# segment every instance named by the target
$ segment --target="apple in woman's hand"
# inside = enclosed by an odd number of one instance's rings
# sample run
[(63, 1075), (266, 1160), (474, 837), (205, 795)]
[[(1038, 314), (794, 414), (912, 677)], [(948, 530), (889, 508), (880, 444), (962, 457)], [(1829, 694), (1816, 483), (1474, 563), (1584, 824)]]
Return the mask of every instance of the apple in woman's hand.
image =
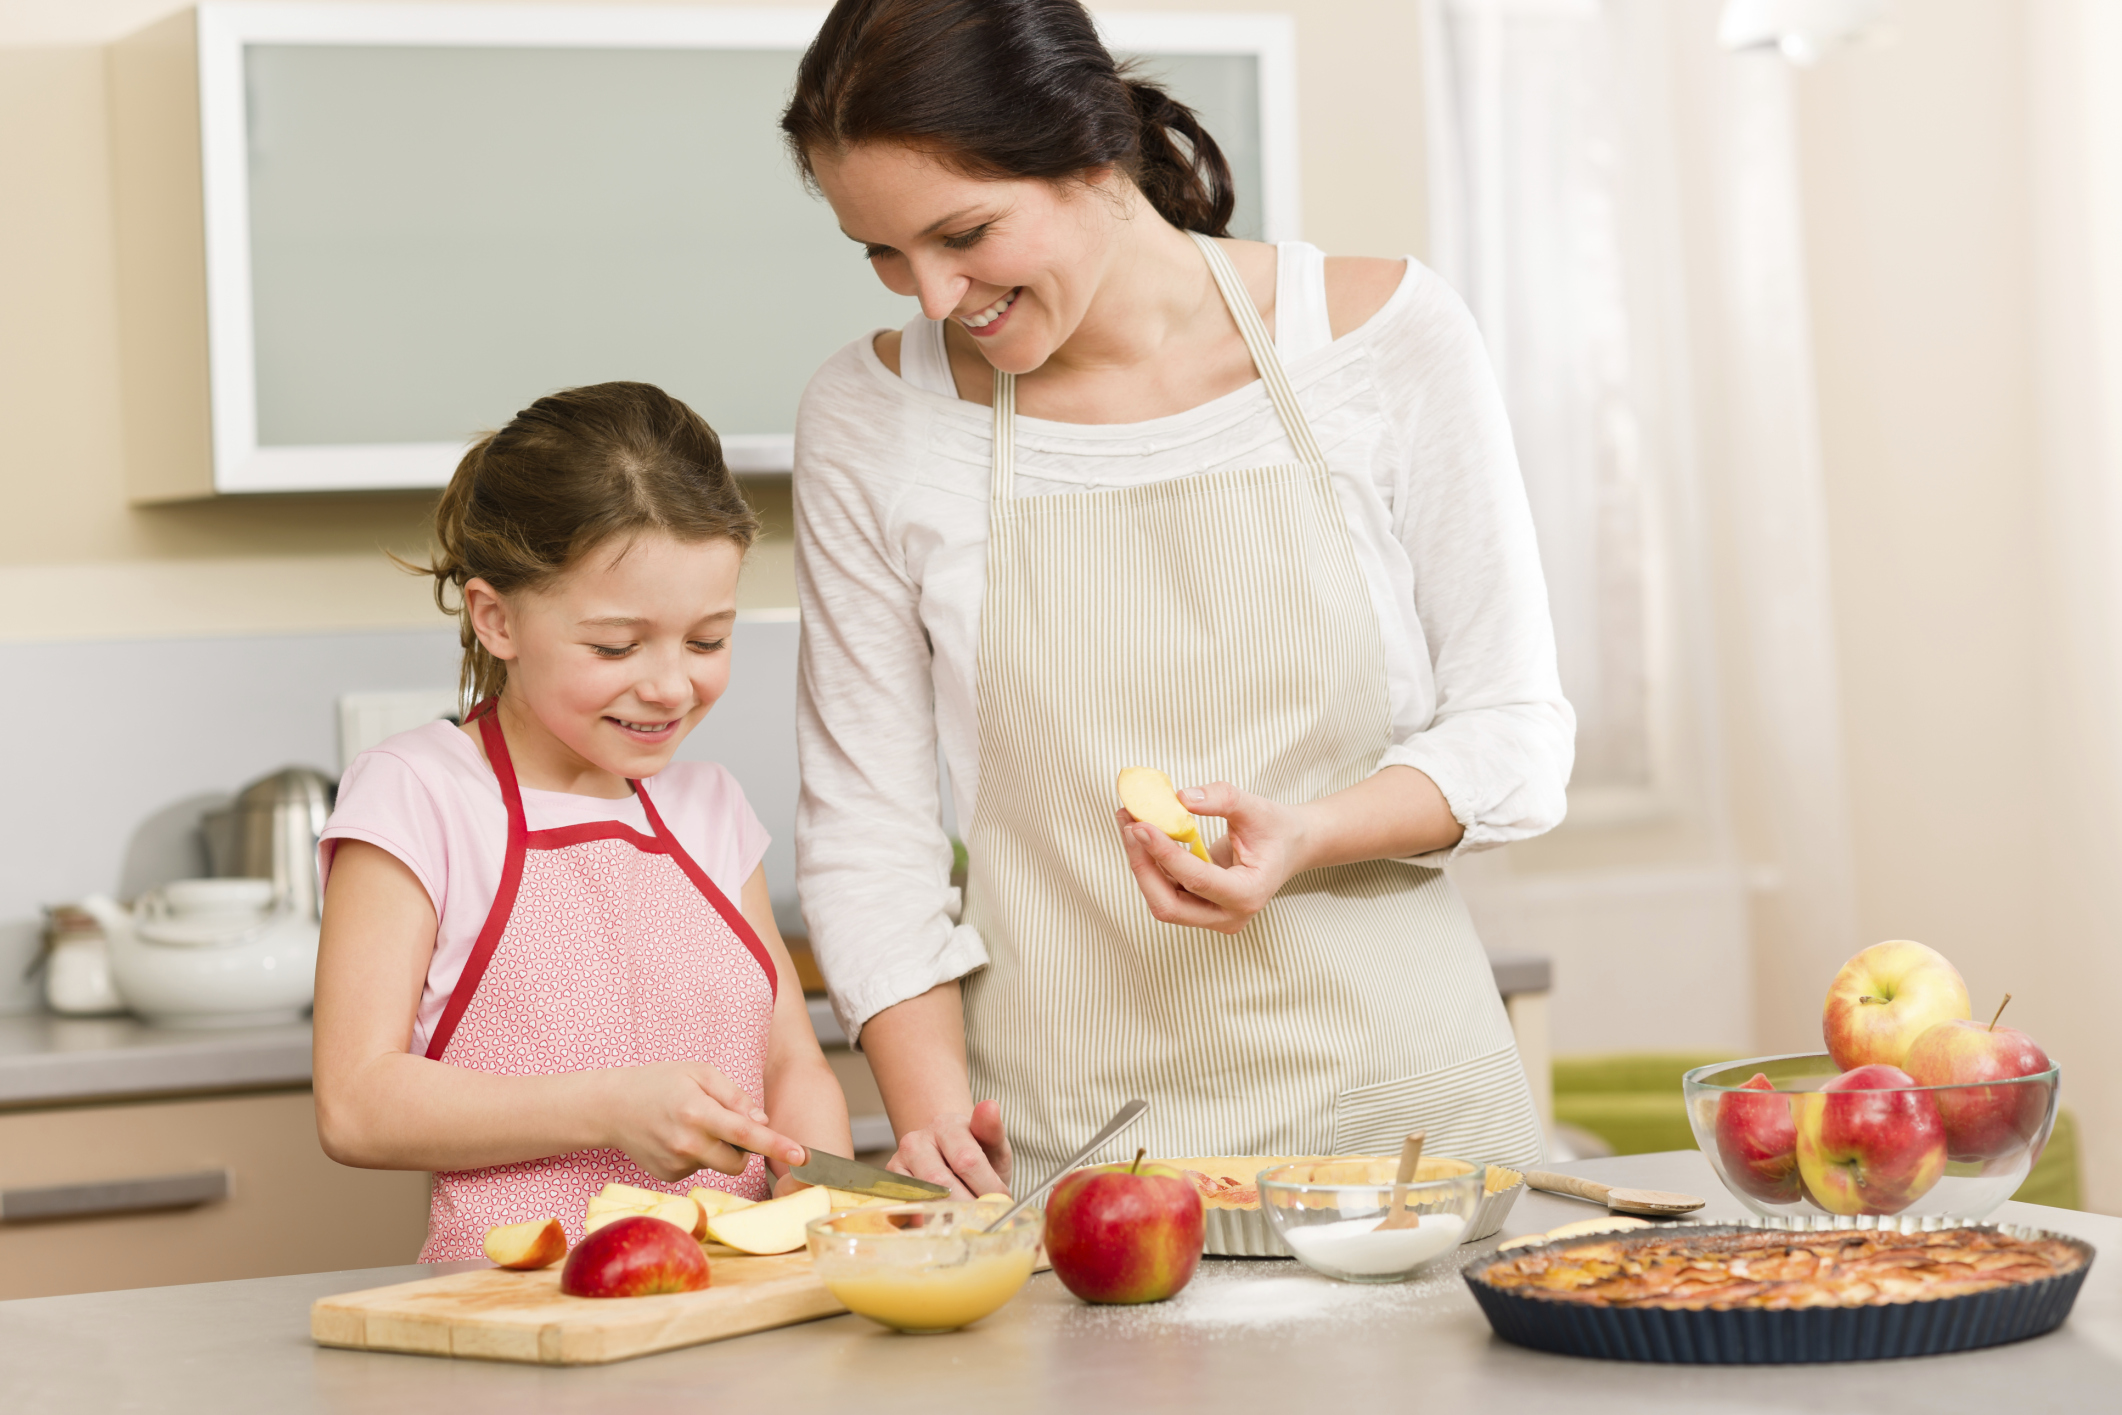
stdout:
[[(2041, 1074), (2053, 1065), (2041, 1047), (2020, 1030), (1996, 1025), (2004, 1009), (2001, 1005), (1989, 1025), (1962, 1018), (1938, 1023), (1920, 1035), (1910, 1050), (1905, 1068), (1919, 1085), (1962, 1087)], [(1935, 1094), (1944, 1125), (1950, 1160), (1978, 1162), (2013, 1153), (2034, 1138), (2047, 1114), (2048, 1088), (2040, 1085), (1997, 1085)]]
[(1947, 1160), (1944, 1126), (1932, 1093), (1917, 1089), (1910, 1075), (1893, 1066), (1867, 1065), (1847, 1072), (1826, 1083), (1820, 1092), (1791, 1096), (1799, 1169), (1808, 1196), (1824, 1210), (1843, 1215), (1898, 1213), (1928, 1192), (1942, 1176)]
[(1787, 1096), (1777, 1094), (1765, 1074), (1758, 1073), (1739, 1089), (1746, 1092), (1767, 1092), (1763, 1095), (1728, 1093), (1720, 1099), (1715, 1132), (1719, 1154), (1730, 1180), (1751, 1196), (1774, 1204), (1794, 1203), (1804, 1196), (1798, 1168), (1796, 1130)]
[(1836, 1065), (1845, 1071), (1872, 1064), (1901, 1067), (1914, 1040), (1938, 1022), (1971, 1017), (1971, 1007), (1964, 981), (1951, 963), (1933, 949), (1912, 941), (1889, 941), (1869, 947), (1846, 962), (1829, 987), (1823, 1013), (1823, 1032), (1826, 1048)]
[(709, 1287), (709, 1263), (699, 1244), (687, 1231), (660, 1218), (637, 1215), (617, 1219), (587, 1235), (570, 1253), (561, 1274), (560, 1291), (570, 1296), (600, 1298), (687, 1292)]
[(1097, 1303), (1136, 1303), (1163, 1300), (1182, 1290), (1196, 1270), (1203, 1246), (1204, 1212), (1199, 1194), (1181, 1172), (1167, 1166), (1142, 1164), (1139, 1153), (1134, 1164), (1108, 1165), (1077, 1171), (1060, 1180), (1046, 1206), (1045, 1248), (1057, 1276), (1078, 1298)]

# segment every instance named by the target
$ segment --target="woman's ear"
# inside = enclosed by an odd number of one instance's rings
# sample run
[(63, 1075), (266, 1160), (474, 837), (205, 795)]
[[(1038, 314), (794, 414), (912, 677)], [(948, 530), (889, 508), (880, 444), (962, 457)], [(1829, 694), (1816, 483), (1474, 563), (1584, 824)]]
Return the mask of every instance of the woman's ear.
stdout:
[(507, 602), (484, 578), (474, 577), (466, 582), (462, 591), (464, 610), (481, 645), (497, 660), (508, 661), (518, 657), (511, 637)]

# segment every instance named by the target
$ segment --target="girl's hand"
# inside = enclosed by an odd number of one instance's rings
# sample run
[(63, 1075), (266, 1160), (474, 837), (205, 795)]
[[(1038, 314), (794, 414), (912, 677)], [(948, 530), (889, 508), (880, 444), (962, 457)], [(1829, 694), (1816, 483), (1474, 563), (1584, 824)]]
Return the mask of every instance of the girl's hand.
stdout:
[(1308, 856), (1311, 822), (1306, 807), (1285, 805), (1220, 782), (1180, 791), (1179, 799), (1191, 813), (1226, 819), (1229, 831), (1209, 849), (1214, 863), (1205, 863), (1157, 828), (1138, 821), (1124, 809), (1116, 812), (1130, 867), (1153, 916), (1165, 922), (1235, 934), (1272, 899), (1289, 878), (1313, 865)]
[(803, 1164), (807, 1153), (802, 1145), (768, 1127), (762, 1105), (711, 1065), (693, 1061), (673, 1061), (648, 1066), (620, 1068), (604, 1073), (608, 1083), (603, 1103), (611, 1145), (621, 1149), (648, 1174), (673, 1183), (704, 1167), (731, 1176), (743, 1173), (751, 1151), (788, 1164)]
[(898, 1149), (886, 1168), (947, 1187), (959, 1198), (975, 1198), (985, 1194), (1008, 1193), (1012, 1158), (1002, 1124), (999, 1102), (991, 1099), (978, 1103), (969, 1114), (947, 1114), (934, 1117), (928, 1126), (900, 1137)]

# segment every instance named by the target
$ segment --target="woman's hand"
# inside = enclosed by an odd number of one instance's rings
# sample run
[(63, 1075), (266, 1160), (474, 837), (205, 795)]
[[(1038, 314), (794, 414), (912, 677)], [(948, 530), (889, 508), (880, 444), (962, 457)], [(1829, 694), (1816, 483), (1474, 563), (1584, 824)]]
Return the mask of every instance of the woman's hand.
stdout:
[(1270, 901), (1288, 879), (1307, 867), (1308, 825), (1305, 809), (1282, 804), (1220, 782), (1179, 792), (1179, 799), (1191, 813), (1226, 819), (1228, 832), (1209, 849), (1213, 863), (1205, 863), (1157, 828), (1140, 822), (1124, 809), (1117, 812), (1130, 867), (1154, 917), (1164, 922), (1235, 934)]
[(1341, 792), (1296, 806), (1276, 802), (1221, 782), (1179, 791), (1179, 799), (1191, 813), (1226, 819), (1228, 832), (1210, 848), (1212, 863), (1205, 863), (1156, 828), (1139, 822), (1124, 809), (1116, 812), (1130, 867), (1155, 919), (1236, 935), (1294, 875), (1312, 868), (1372, 859), (1399, 859), (1452, 847), (1464, 833), (1441, 791), (1425, 773), (1396, 764)]
[(950, 1188), (956, 1197), (975, 1198), (985, 1194), (1008, 1193), (1012, 1158), (1002, 1124), (999, 1102), (991, 1099), (978, 1103), (969, 1114), (944, 1114), (934, 1117), (928, 1126), (900, 1137), (898, 1150), (887, 1165), (889, 1169)]
[(604, 1095), (600, 1097), (612, 1146), (621, 1149), (648, 1174), (672, 1183), (704, 1167), (730, 1176), (743, 1173), (751, 1151), (788, 1164), (803, 1164), (807, 1153), (802, 1145), (768, 1127), (767, 1114), (757, 1101), (710, 1064), (692, 1061), (674, 1061), (639, 1067), (617, 1068), (602, 1073)]

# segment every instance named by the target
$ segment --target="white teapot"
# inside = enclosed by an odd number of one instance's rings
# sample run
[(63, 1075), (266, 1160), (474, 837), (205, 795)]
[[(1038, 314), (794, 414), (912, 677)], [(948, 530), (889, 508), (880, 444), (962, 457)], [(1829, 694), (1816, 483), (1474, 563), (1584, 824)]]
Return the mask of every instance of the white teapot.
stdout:
[(308, 911), (278, 901), (273, 880), (215, 878), (177, 881), (143, 896), (130, 911), (106, 896), (91, 896), (80, 903), (105, 929), (116, 984), (130, 1009), (148, 1020), (168, 1026), (200, 1027), (264, 1025), (299, 1021), (313, 997), (319, 925)]

